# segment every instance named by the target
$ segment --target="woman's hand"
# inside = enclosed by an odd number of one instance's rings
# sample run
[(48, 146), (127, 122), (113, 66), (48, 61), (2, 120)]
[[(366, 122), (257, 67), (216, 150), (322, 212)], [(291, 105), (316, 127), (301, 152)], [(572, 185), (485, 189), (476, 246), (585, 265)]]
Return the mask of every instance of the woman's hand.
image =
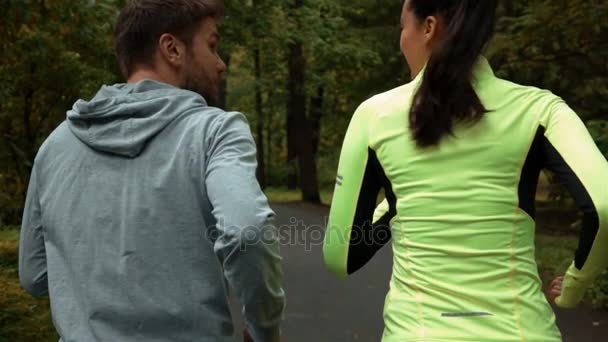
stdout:
[(554, 279), (549, 286), (546, 291), (546, 297), (550, 304), (555, 304), (555, 299), (561, 295), (562, 288), (563, 278), (565, 277), (561, 276)]

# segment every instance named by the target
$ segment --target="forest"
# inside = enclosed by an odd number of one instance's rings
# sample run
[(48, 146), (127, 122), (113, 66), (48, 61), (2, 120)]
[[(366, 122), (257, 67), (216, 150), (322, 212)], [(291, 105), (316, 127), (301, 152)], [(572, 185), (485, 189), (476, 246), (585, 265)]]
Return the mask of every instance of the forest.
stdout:
[[(360, 103), (372, 96), (408, 82), (411, 76), (399, 47), (401, 0), (225, 0), (226, 14), (220, 26), (222, 56), (228, 67), (222, 93), (222, 108), (245, 113), (258, 146), (258, 181), (267, 192), (297, 194), (297, 199), (305, 202), (329, 204), (326, 194), (333, 190), (341, 144), (351, 116)], [(19, 226), (32, 164), (38, 149), (50, 132), (61, 123), (76, 99), (90, 99), (102, 84), (123, 83), (112, 47), (113, 23), (125, 0), (3, 0), (0, 9), (0, 226), (0, 230), (15, 230)], [(512, 0), (499, 2), (499, 18), (495, 35), (485, 54), (498, 76), (514, 82), (547, 89), (563, 98), (583, 119), (604, 155), (608, 154), (608, 0)], [(551, 175), (547, 173), (542, 205), (561, 213), (576, 211), (568, 196)], [(590, 297), (595, 306), (608, 307), (608, 277), (606, 273)], [(11, 254), (0, 266), (14, 269), (14, 248), (6, 242), (0, 241), (0, 253)], [(576, 234), (576, 217), (572, 224), (559, 228), (544, 228), (559, 236)]]

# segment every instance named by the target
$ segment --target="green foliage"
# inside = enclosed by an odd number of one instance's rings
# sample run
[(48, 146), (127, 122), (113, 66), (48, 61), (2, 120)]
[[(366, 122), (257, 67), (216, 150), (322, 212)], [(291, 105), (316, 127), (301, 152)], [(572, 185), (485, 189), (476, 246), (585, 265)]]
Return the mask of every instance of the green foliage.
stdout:
[[(257, 136), (258, 117), (255, 108), (254, 89), (261, 88), (263, 115), (262, 136), (256, 137), (265, 154), (268, 183), (273, 186), (285, 186), (291, 165), (286, 165), (287, 155), (285, 110), (288, 95), (286, 89), (288, 44), (295, 39), (302, 39), (306, 64), (307, 108), (321, 87), (324, 91), (317, 157), (321, 187), (328, 187), (333, 181), (343, 136), (353, 111), (366, 98), (409, 81), (406, 63), (398, 47), (401, 1), (387, 3), (379, 0), (306, 0), (302, 9), (292, 9), (294, 0), (225, 0), (227, 15), (221, 26), (224, 55), (231, 57), (228, 78), (228, 107), (246, 113)], [(114, 0), (81, 1), (55, 0), (51, 1), (9, 0), (0, 10), (0, 140), (0, 223), (18, 223), (31, 164), (36, 151), (49, 132), (60, 123), (75, 99), (90, 97), (102, 83), (112, 83), (119, 79), (111, 47), (110, 34), (117, 10), (124, 1)], [(586, 120), (595, 119), (589, 126), (603, 152), (608, 152), (605, 115), (608, 111), (607, 95), (608, 25), (608, 2), (595, 0), (546, 0), (531, 2), (518, 0), (500, 3), (498, 33), (487, 52), (499, 76), (518, 82), (549, 89), (561, 96)], [(255, 50), (260, 52), (261, 74), (255, 78), (253, 58)]]
[(90, 2), (62, 0), (45, 1), (21, 0), (6, 2), (0, 10), (0, 118), (0, 223), (14, 223), (18, 222), (32, 162), (39, 146), (53, 128), (65, 118), (65, 113), (75, 100), (92, 96), (102, 83), (112, 83), (117, 80), (115, 64), (110, 42), (113, 19), (116, 14), (115, 0), (97, 0), (93, 6)]
[(605, 270), (599, 277), (598, 279), (590, 289), (588, 293), (592, 306), (596, 308), (600, 308), (604, 309), (608, 308), (608, 271)]
[[(270, 202), (275, 203), (282, 203), (301, 202), (301, 194), (296, 190), (290, 190), (286, 188), (282, 187), (268, 187), (264, 192)], [(333, 193), (333, 189), (324, 189), (322, 188), (320, 192), (321, 201), (325, 206), (331, 203)]]
[[(228, 80), (228, 108), (245, 112), (255, 133), (260, 122), (255, 109), (255, 90), (258, 86), (262, 93), (264, 127), (262, 136), (256, 136), (259, 146), (264, 149), (269, 188), (266, 193), (272, 201), (293, 201), (301, 199), (297, 191), (284, 189), (290, 169), (296, 167), (287, 163), (286, 113), (288, 44), (296, 39), (303, 41), (308, 108), (320, 88), (324, 89), (318, 151), (316, 155), (323, 203), (330, 202), (342, 139), (353, 112), (360, 103), (371, 96), (409, 81), (406, 64), (399, 48), (399, 17), (402, 1), (358, 0), (306, 0), (302, 8), (293, 10), (294, 0), (225, 0), (227, 15), (220, 28), (223, 36), (223, 54), (230, 57)], [(89, 98), (103, 83), (113, 83), (120, 80), (111, 45), (112, 25), (123, 0), (72, 1), (68, 0), (5, 0), (0, 8), (0, 226), (18, 223), (32, 163), (39, 145), (65, 117), (65, 113), (77, 98)], [(548, 89), (564, 98), (586, 122), (601, 151), (608, 157), (608, 40), (608, 2), (601, 0), (500, 1), (500, 17), (497, 33), (487, 53), (498, 75), (516, 82)], [(48, 314), (48, 301), (33, 299), (19, 287), (17, 273), (17, 230), (0, 230), (0, 341), (32, 341), (57, 340)], [(552, 236), (540, 234), (537, 241), (537, 261), (545, 282), (563, 273), (572, 260), (577, 238), (569, 236)], [(588, 293), (588, 301), (598, 307), (608, 308), (608, 272), (604, 272)], [(552, 233), (572, 234), (572, 229), (564, 230), (562, 216), (551, 215), (554, 219), (541, 224)], [(257, 49), (260, 55), (261, 73), (257, 78), (254, 74), (254, 54)]]
[(536, 257), (537, 263), (543, 283), (548, 284), (556, 277), (563, 275), (572, 262), (578, 241), (575, 237), (566, 235), (560, 236), (550, 235), (539, 233), (536, 237)]
[(608, 23), (605, 19), (608, 15), (608, 2), (599, 0), (554, 0), (530, 1), (517, 0), (502, 3), (501, 16), (498, 26), (498, 31), (489, 52), (498, 74), (516, 82), (548, 89), (565, 99), (585, 120), (597, 118), (605, 119), (608, 112), (608, 102), (600, 100), (608, 97)]
[(588, 123), (588, 127), (591, 134), (597, 144), (599, 148), (608, 160), (608, 120), (594, 120)]
[(17, 260), (18, 230), (0, 230), (0, 341), (57, 341), (58, 338), (52, 324), (49, 309), (49, 299), (34, 299), (19, 286), (17, 270)]

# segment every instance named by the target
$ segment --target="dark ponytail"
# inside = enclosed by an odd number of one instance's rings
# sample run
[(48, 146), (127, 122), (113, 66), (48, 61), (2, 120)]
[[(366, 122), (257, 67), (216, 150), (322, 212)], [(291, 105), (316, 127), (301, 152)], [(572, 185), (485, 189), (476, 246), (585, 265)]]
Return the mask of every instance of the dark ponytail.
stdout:
[(433, 50), (424, 72), (422, 83), (415, 96), (410, 114), (410, 126), (415, 141), (420, 148), (437, 146), (444, 136), (453, 134), (454, 124), (458, 122), (477, 123), (487, 111), (482, 104), (471, 83), (474, 66), (493, 33), (497, 0), (410, 0), (409, 5), (415, 16), (422, 20), (430, 16), (437, 16), (442, 18), (445, 24), (443, 36)]

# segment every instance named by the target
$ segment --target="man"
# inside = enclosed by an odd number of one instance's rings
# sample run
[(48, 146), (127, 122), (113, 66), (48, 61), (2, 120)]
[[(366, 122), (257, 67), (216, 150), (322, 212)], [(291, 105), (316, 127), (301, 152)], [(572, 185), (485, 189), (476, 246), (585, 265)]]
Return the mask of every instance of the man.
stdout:
[(21, 233), (19, 270), (22, 286), (35, 296), (49, 295), (55, 326), (63, 341), (233, 341), (233, 329), (226, 291), (231, 285), (241, 302), (249, 333), (254, 341), (278, 341), (280, 324), (285, 304), (276, 231), (271, 222), (273, 214), (255, 178), (256, 160), (255, 145), (243, 114), (226, 112), (210, 106), (218, 100), (220, 78), (226, 67), (217, 53), (219, 38), (216, 24), (223, 11), (222, 2), (209, 0), (131, 0), (119, 15), (114, 35), (117, 59), (129, 83), (103, 87), (90, 102), (78, 101), (62, 123), (40, 148), (32, 171)]

